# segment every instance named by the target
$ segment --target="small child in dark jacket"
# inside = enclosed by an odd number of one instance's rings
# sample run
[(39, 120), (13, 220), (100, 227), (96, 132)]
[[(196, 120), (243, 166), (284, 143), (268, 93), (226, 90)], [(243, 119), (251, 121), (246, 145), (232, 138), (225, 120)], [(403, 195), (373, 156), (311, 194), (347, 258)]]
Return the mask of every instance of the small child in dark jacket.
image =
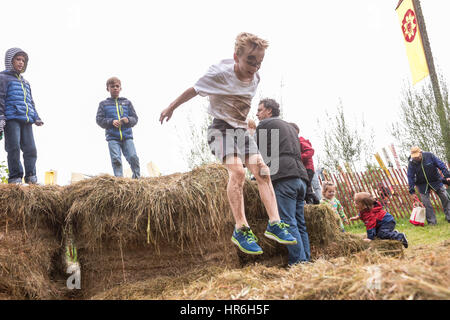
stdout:
[(367, 232), (367, 237), (366, 241), (374, 240), (376, 237), (380, 239), (389, 239), (401, 241), (406, 249), (408, 246), (408, 242), (404, 233), (399, 233), (395, 228), (396, 223), (393, 216), (382, 208), (381, 204), (375, 200), (371, 194), (366, 192), (355, 193), (354, 200), (356, 209), (359, 211), (359, 215), (349, 219), (352, 221), (360, 219), (364, 222)]
[(106, 141), (107, 139), (114, 175), (117, 177), (123, 177), (122, 160), (122, 152), (130, 165), (132, 172), (132, 178), (136, 179), (140, 177), (140, 166), (133, 139), (132, 127), (138, 122), (138, 117), (132, 104), (128, 99), (119, 96), (121, 89), (121, 82), (117, 77), (113, 77), (107, 80), (107, 89), (110, 93), (111, 97), (101, 102), (97, 110), (96, 121), (99, 126), (105, 129)]

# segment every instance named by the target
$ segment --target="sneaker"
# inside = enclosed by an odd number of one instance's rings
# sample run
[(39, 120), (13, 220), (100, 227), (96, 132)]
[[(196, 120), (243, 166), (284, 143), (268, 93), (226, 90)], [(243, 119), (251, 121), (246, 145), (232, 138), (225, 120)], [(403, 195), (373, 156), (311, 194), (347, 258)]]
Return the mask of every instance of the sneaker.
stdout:
[(297, 240), (289, 233), (288, 229), (289, 225), (281, 221), (276, 223), (272, 224), (269, 223), (266, 230), (264, 234), (266, 237), (276, 241), (282, 244), (288, 244), (290, 245), (297, 244)]
[(258, 240), (249, 227), (244, 227), (234, 230), (231, 240), (234, 244), (236, 244), (241, 251), (248, 254), (258, 255), (263, 253), (262, 249), (257, 243)]
[(29, 176), (24, 178), (25, 182), (25, 183), (30, 184), (37, 184), (37, 177), (35, 176)]
[(403, 244), (404, 247), (407, 248), (408, 248), (408, 241), (406, 237), (406, 234), (404, 233), (400, 233), (402, 236), (402, 240), (401, 240)]

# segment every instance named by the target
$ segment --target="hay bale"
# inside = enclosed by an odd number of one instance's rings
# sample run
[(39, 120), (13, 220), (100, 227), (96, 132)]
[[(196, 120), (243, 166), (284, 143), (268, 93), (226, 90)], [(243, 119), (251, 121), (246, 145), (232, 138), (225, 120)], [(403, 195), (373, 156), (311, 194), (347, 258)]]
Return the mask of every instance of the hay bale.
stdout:
[(140, 244), (149, 242), (158, 252), (161, 248), (161, 243), (165, 241), (178, 247), (182, 250), (193, 248), (197, 250), (200, 244), (205, 243), (205, 235), (216, 237), (223, 233), (223, 227), (228, 223), (234, 223), (226, 196), (227, 172), (223, 166), (215, 165), (209, 165), (185, 174), (175, 174), (168, 176), (149, 178), (144, 178), (136, 180), (109, 176), (102, 176), (91, 179), (80, 181), (68, 187), (65, 191), (65, 200), (69, 208), (66, 227), (71, 226), (79, 248), (97, 249), (109, 243), (114, 244), (120, 241), (123, 246), (134, 243)]
[(341, 256), (347, 256), (368, 248), (368, 244), (359, 237), (353, 234), (342, 232), (339, 226), (339, 219), (330, 206), (324, 204), (319, 205), (305, 205), (305, 219), (311, 247), (311, 254), (313, 259), (324, 258), (333, 258)]
[(56, 273), (57, 257), (60, 252), (60, 245), (56, 240), (55, 242), (52, 234), (39, 229), (27, 235), (21, 230), (9, 230), (7, 234), (3, 233), (3, 237), (0, 241), (0, 296), (5, 299), (55, 299), (61, 297), (61, 290), (60, 285), (52, 279)]
[[(257, 262), (269, 266), (287, 264), (287, 248), (263, 236), (269, 220), (261, 200), (256, 182), (247, 180), (244, 186), (244, 200), (247, 219), (264, 251), (264, 255), (252, 256), (240, 252), (230, 239), (234, 226), (234, 221), (229, 205), (226, 190), (229, 175), (223, 165), (214, 164), (200, 167), (186, 173), (137, 180), (107, 176), (101, 176), (77, 182), (64, 189), (65, 208), (69, 208), (66, 223), (66, 231), (71, 233), (78, 250), (82, 274), (82, 289), (84, 297), (90, 297), (113, 287), (164, 276), (178, 277), (198, 267), (209, 266), (235, 267)], [(313, 259), (346, 255), (365, 249), (369, 246), (358, 237), (340, 231), (334, 214), (328, 206), (305, 206), (305, 217), (310, 238)]]
[(66, 230), (71, 230), (77, 248), (81, 266), (82, 278), (82, 289), (85, 297), (122, 283), (128, 283), (164, 275), (176, 276), (205, 264), (229, 266), (238, 264), (238, 259), (230, 239), (234, 224), (226, 194), (228, 174), (222, 165), (208, 165), (184, 174), (175, 174), (168, 176), (140, 179), (136, 180), (106, 176), (80, 181), (66, 188), (64, 192), (68, 212)]
[(289, 268), (268, 267), (263, 265), (254, 265), (239, 269), (231, 269), (196, 280), (180, 288), (175, 285), (165, 287), (160, 296), (148, 296), (142, 287), (134, 287), (135, 291), (131, 296), (141, 299), (152, 298), (160, 299), (203, 300), (211, 299), (224, 300), (232, 299), (249, 300), (430, 300), (450, 300), (449, 280), (450, 276), (450, 252), (448, 245), (444, 243), (436, 246), (425, 246), (412, 251), (404, 258), (400, 259), (387, 255), (383, 255), (375, 250), (366, 250), (350, 255), (327, 260), (318, 258), (313, 264), (299, 265)]
[(58, 186), (46, 186), (34, 185), (26, 186), (18, 185), (0, 184), (0, 228), (4, 227), (6, 231), (9, 228), (22, 230), (26, 233), (37, 228), (43, 228), (48, 229), (60, 239), (62, 239), (62, 226), (64, 225), (65, 213), (63, 209), (63, 205), (62, 188)]
[(61, 257), (63, 251), (62, 246), (63, 214), (61, 210), (62, 206), (61, 188), (56, 186), (36, 186), (0, 185), (0, 297), (7, 299), (50, 299), (59, 297), (60, 292), (59, 285), (50, 279), (56, 274), (64, 272)]

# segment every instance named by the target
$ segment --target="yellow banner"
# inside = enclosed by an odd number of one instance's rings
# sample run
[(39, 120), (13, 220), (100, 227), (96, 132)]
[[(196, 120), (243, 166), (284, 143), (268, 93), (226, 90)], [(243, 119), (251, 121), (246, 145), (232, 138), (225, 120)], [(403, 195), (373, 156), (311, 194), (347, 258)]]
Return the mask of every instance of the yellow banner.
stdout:
[(415, 84), (426, 77), (429, 73), (422, 42), (414, 6), (412, 0), (403, 0), (396, 10), (398, 14), (399, 19), (403, 36), (405, 41), (406, 49), (411, 71), (413, 84)]
[(375, 156), (375, 157), (380, 166), (387, 175), (389, 177), (390, 177), (390, 173), (386, 166), (385, 165), (380, 155), (378, 154), (380, 153), (377, 153), (373, 155)]

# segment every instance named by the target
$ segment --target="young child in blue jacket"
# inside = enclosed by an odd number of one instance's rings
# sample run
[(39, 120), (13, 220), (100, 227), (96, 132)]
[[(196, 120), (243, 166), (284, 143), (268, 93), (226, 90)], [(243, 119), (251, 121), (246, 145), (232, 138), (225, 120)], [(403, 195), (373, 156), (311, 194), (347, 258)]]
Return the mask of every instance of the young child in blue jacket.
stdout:
[(112, 96), (101, 102), (97, 110), (96, 121), (99, 126), (105, 129), (106, 141), (107, 139), (114, 175), (117, 177), (123, 177), (122, 158), (122, 153), (130, 165), (132, 172), (132, 178), (136, 179), (140, 177), (140, 166), (133, 139), (132, 127), (136, 125), (138, 121), (138, 117), (132, 104), (128, 99), (119, 96), (121, 89), (121, 82), (117, 77), (113, 77), (107, 80), (107, 90)]
[(367, 232), (367, 236), (366, 241), (374, 240), (375, 238), (384, 239), (400, 240), (406, 249), (408, 246), (408, 242), (404, 233), (399, 233), (395, 228), (396, 223), (394, 217), (383, 209), (380, 203), (376, 201), (370, 193), (365, 192), (355, 193), (354, 199), (355, 207), (359, 211), (359, 215), (349, 219), (352, 221), (360, 219), (364, 222)]
[[(8, 181), (9, 184), (21, 184), (24, 176), (25, 183), (32, 184), (37, 184), (36, 168), (37, 152), (32, 129), (32, 123), (42, 127), (43, 122), (38, 115), (31, 92), (31, 88), (29, 82), (24, 79), (22, 75), (26, 70), (29, 59), (28, 54), (20, 48), (12, 48), (6, 51), (5, 60), (5, 64), (6, 70), (0, 73), (0, 135), (4, 132), (9, 174)], [(24, 166), (21, 165), (20, 154), (21, 150), (23, 153)]]

